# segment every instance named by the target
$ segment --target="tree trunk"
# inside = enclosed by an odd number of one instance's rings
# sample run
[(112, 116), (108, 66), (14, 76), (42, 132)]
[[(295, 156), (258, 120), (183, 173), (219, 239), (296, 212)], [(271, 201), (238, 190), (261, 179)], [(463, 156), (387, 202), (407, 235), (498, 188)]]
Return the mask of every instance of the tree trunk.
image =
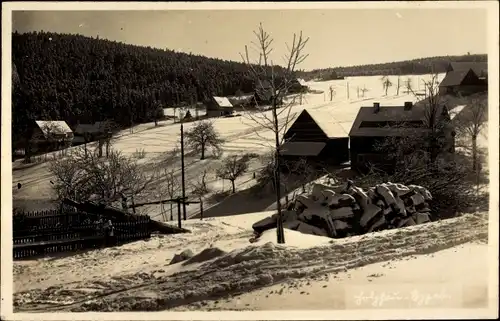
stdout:
[(235, 191), (235, 180), (231, 180), (232, 188), (232, 192), (234, 195)]
[(472, 138), (472, 170), (475, 172), (478, 166), (477, 165), (477, 135), (473, 135)]
[(103, 143), (102, 139), (103, 138), (99, 139), (98, 144), (98, 157), (102, 157), (103, 155)]
[(201, 155), (200, 160), (204, 160), (205, 158), (205, 146), (203, 143), (201, 146)]
[(173, 204), (174, 203), (170, 202), (170, 220), (173, 221)]
[(277, 223), (277, 244), (284, 244), (285, 242), (283, 223), (283, 219), (280, 199), (281, 197), (280, 185), (279, 164), (280, 164), (279, 153), (280, 142), (279, 141), (279, 127), (277, 114), (276, 109), (276, 103), (274, 100), (272, 111), (274, 124), (275, 142), (275, 161), (274, 176), (276, 193), (277, 211), (278, 216)]
[(31, 143), (28, 141), (27, 141), (24, 148), (25, 152), (24, 159), (25, 159), (25, 163), (31, 163)]

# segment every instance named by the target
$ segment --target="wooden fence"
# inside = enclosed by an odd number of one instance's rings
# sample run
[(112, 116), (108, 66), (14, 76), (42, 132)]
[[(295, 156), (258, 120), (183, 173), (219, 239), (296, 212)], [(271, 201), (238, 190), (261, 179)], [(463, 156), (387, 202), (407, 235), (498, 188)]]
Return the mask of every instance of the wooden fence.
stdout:
[[(104, 232), (101, 225), (98, 221), (99, 216), (82, 212), (50, 210), (50, 211), (18, 213), (13, 216), (13, 252), (15, 259), (23, 258), (52, 253), (102, 247), (104, 243)], [(131, 216), (117, 221), (112, 221), (114, 228), (117, 243), (120, 244), (136, 240), (149, 238), (151, 234), (149, 216)]]

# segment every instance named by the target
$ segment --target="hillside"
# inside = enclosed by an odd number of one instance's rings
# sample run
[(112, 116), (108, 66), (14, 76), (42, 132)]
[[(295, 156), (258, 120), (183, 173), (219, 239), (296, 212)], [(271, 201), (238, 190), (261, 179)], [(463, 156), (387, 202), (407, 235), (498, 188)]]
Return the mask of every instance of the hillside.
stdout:
[(483, 62), (487, 61), (487, 54), (475, 54), (473, 55), (449, 56), (440, 56), (416, 59), (403, 61), (364, 65), (360, 65), (345, 67), (335, 67), (301, 72), (300, 76), (307, 80), (314, 79), (331, 80), (337, 77), (371, 76), (374, 75), (401, 75), (412, 74), (414, 75), (436, 73), (445, 73), (447, 67), (450, 62)]
[(27, 120), (40, 119), (64, 119), (71, 125), (81, 122), (111, 119), (123, 126), (151, 121), (155, 110), (161, 106), (171, 106), (186, 102), (199, 101), (210, 95), (232, 95), (238, 90), (249, 93), (253, 87), (253, 81), (247, 76), (248, 68), (242, 63), (221, 60), (167, 50), (129, 45), (112, 41), (92, 38), (76, 35), (36, 32), (24, 34), (13, 33), (12, 41), (13, 77), (16, 81), (13, 93), (13, 142), (25, 135)]

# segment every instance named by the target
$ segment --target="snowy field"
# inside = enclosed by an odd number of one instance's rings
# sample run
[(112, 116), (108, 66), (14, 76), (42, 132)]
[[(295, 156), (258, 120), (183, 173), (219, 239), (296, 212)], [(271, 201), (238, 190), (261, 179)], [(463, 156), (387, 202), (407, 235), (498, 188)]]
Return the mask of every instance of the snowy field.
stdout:
[[(412, 76), (401, 76), (401, 87), (398, 95), (396, 95), (397, 76), (390, 77), (394, 84), (385, 96), (380, 76), (360, 77), (351, 77), (341, 80), (322, 82), (308, 82), (307, 84), (314, 93), (304, 95), (301, 106), (296, 98), (296, 105), (292, 107), (291, 116), (296, 117), (304, 108), (327, 112), (343, 131), (338, 134), (347, 136), (360, 107), (373, 105), (373, 102), (379, 102), (383, 105), (394, 106), (401, 105), (407, 101), (416, 101), (414, 94), (407, 94), (403, 85), (406, 78), (411, 78), (413, 89), (422, 94), (424, 90), (423, 80), (431, 80), (430, 75)], [(127, 130), (118, 134), (113, 143), (113, 147), (126, 155), (133, 156), (142, 151), (144, 157), (138, 161), (152, 168), (165, 157), (168, 152), (179, 146), (180, 124), (170, 121), (161, 122), (157, 128), (152, 123), (138, 125), (131, 131)], [(242, 155), (249, 152), (263, 154), (269, 151), (272, 145), (273, 133), (269, 130), (258, 125), (242, 112), (242, 116), (230, 118), (217, 118), (213, 120), (215, 128), (226, 141), (223, 147), (224, 156), (233, 154)], [(47, 164), (43, 163), (13, 171), (13, 187), (20, 182), (24, 187), (20, 190), (13, 188), (14, 198), (17, 205), (26, 210), (34, 210), (51, 206), (49, 200), (53, 197), (50, 181), (52, 177), (48, 170)], [(204, 169), (214, 168), (220, 164), (220, 160), (208, 159), (200, 161), (197, 155), (187, 156), (186, 163), (187, 181), (198, 178)], [(254, 171), (263, 165), (256, 160), (251, 163), (248, 173), (236, 181), (238, 191), (246, 189), (256, 183), (252, 178)], [(211, 175), (208, 179), (210, 188), (215, 193), (229, 190), (229, 181), (224, 182)], [(160, 218), (158, 205), (144, 210), (156, 219)], [(192, 205), (188, 207), (189, 216), (199, 213), (199, 206)], [(357, 98), (357, 87), (368, 89), (364, 97)], [(335, 89), (335, 96), (329, 102), (330, 86)], [(183, 126), (188, 131), (195, 123), (188, 123)], [(180, 176), (178, 160), (173, 166)], [(251, 212), (261, 210), (253, 207), (245, 212)], [(21, 161), (16, 161), (13, 166), (18, 168)], [(438, 81), (442, 79), (445, 74), (440, 74)], [(347, 95), (347, 87), (349, 87), (349, 99)], [(286, 116), (283, 112), (282, 119)]]
[[(355, 308), (356, 301), (345, 292), (354, 291), (362, 285), (367, 289), (371, 286), (393, 291), (419, 291), (420, 295), (430, 295), (439, 290), (453, 296), (443, 301), (431, 301), (434, 306), (446, 308), (486, 307), (488, 275), (487, 213), (469, 214), (457, 218), (395, 230), (389, 230), (343, 239), (332, 239), (286, 230), (286, 245), (276, 245), (276, 230), (267, 230), (257, 242), (249, 243), (252, 233), (251, 225), (272, 212), (264, 212), (244, 215), (186, 221), (185, 225), (192, 230), (190, 234), (159, 236), (117, 247), (83, 252), (64, 257), (49, 257), (37, 260), (14, 262), (14, 307), (20, 311), (86, 311), (90, 310), (111, 311), (163, 310), (167, 309), (184, 310), (340, 309)], [(195, 255), (187, 261), (169, 265), (171, 257), (189, 248)], [(413, 302), (400, 302), (400, 308)]]
[[(390, 301), (391, 307), (405, 307), (418, 305), (411, 295), (415, 290), (425, 296), (441, 291), (440, 300), (431, 301), (439, 307), (485, 307), (487, 303), (488, 274), (487, 213), (469, 214), (453, 219), (337, 240), (286, 230), (286, 245), (276, 245), (276, 230), (266, 231), (256, 243), (250, 243), (253, 223), (273, 213), (263, 211), (274, 203), (272, 194), (268, 199), (250, 202), (238, 197), (228, 197), (227, 207), (209, 204), (205, 210), (209, 218), (188, 220), (182, 223), (193, 233), (161, 236), (116, 247), (32, 260), (14, 262), (14, 308), (20, 311), (98, 311), (178, 310), (352, 309), (359, 308), (359, 286), (373, 285), (375, 290), (381, 288), (408, 293), (410, 299)], [(308, 82), (309, 87), (316, 92), (304, 96), (302, 105), (293, 106), (292, 113), (295, 117), (305, 108), (327, 112), (348, 133), (360, 107), (370, 106), (375, 102), (395, 106), (417, 99), (402, 88), (398, 97), (394, 85), (385, 97), (379, 75), (324, 82)], [(139, 150), (144, 150), (144, 157), (139, 160), (142, 164), (154, 166), (178, 144), (180, 125), (167, 120), (156, 127), (152, 124), (142, 124), (121, 133), (115, 138), (113, 147), (132, 157)], [(226, 141), (224, 155), (252, 153), (263, 154), (270, 148), (271, 132), (258, 126), (245, 116), (215, 119), (213, 124)], [(14, 200), (26, 200), (25, 209), (32, 210), (49, 206), (52, 194), (47, 164), (42, 163), (13, 170), (13, 186), (21, 181), (23, 189), (13, 188)], [(198, 177), (203, 170), (216, 167), (221, 160), (209, 159), (201, 161), (195, 155), (187, 158), (187, 181)], [(248, 173), (236, 181), (238, 192), (254, 185), (253, 171), (263, 165), (253, 159)], [(169, 265), (173, 256), (188, 248), (196, 255), (186, 262)], [(208, 184), (214, 191), (228, 190), (230, 184), (211, 177)], [(417, 91), (419, 82), (431, 76), (410, 76)], [(159, 207), (149, 207), (151, 218), (158, 219)], [(357, 98), (356, 87), (370, 89), (363, 97)], [(333, 85), (337, 94), (329, 102), (329, 88)], [(197, 206), (187, 207), (190, 215), (197, 214)], [(480, 146), (487, 147), (486, 136), (481, 136)], [(374, 298), (364, 298), (364, 305)], [(347, 82), (351, 97), (347, 98)], [(194, 124), (185, 124), (186, 131)]]

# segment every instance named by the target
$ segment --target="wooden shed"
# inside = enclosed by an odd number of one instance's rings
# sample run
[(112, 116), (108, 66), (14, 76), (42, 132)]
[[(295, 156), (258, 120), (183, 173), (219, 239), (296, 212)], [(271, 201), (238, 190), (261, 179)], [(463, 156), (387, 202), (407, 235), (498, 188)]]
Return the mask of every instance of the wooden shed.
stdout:
[(448, 94), (453, 95), (457, 95), (459, 94), (464, 96), (469, 95), (476, 93), (487, 91), (487, 84), (484, 79), (480, 79), (473, 69), (469, 69), (463, 70), (455, 70), (449, 71), (439, 85), (439, 93), (443, 95)]
[(331, 113), (312, 109), (308, 110), (304, 109), (298, 116), (285, 134), (285, 143), (281, 146), (280, 155), (285, 160), (297, 160), (301, 158), (306, 158), (310, 163), (324, 166), (335, 165), (339, 165), (348, 161), (349, 157), (348, 146), (349, 142), (348, 133), (341, 123), (337, 122)]
[(205, 103), (206, 109), (206, 113), (207, 117), (218, 117), (225, 116), (233, 114), (234, 110), (233, 106), (227, 97), (221, 97), (213, 96), (206, 100)]

